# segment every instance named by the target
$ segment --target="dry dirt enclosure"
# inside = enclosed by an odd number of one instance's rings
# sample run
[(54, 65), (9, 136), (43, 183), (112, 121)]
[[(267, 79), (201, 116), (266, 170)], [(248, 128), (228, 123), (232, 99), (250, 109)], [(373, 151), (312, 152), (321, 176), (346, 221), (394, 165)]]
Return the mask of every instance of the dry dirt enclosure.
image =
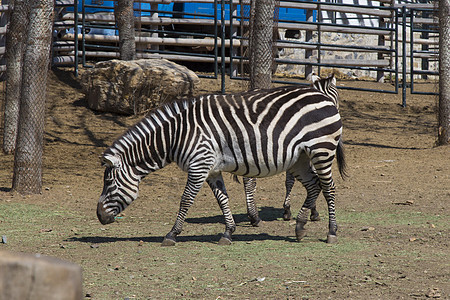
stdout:
[[(341, 90), (341, 112), (344, 124), (344, 136), (350, 177), (346, 181), (336, 176), (337, 194), (337, 214), (339, 243), (334, 245), (324, 243), (327, 230), (326, 203), (321, 195), (318, 206), (323, 220), (308, 224), (309, 235), (300, 243), (295, 242), (294, 221), (281, 221), (281, 210), (284, 193), (284, 176), (278, 176), (259, 180), (256, 200), (264, 223), (258, 228), (250, 227), (246, 218), (243, 186), (224, 176), (231, 201), (231, 207), (238, 225), (232, 246), (223, 247), (216, 245), (224, 226), (219, 208), (211, 192), (204, 187), (189, 212), (187, 222), (176, 246), (169, 248), (159, 247), (163, 237), (171, 228), (178, 208), (186, 177), (174, 164), (149, 176), (141, 183), (140, 196), (124, 213), (117, 223), (104, 226), (98, 222), (95, 213), (96, 203), (102, 189), (103, 171), (98, 158), (106, 147), (139, 118), (96, 113), (87, 109), (78, 80), (69, 72), (61, 70), (52, 73), (49, 87), (44, 160), (44, 188), (42, 194), (23, 197), (9, 191), (12, 180), (13, 157), (1, 154), (0, 189), (0, 235), (7, 235), (7, 244), (0, 244), (0, 250), (31, 252), (54, 256), (80, 264), (83, 269), (83, 289), (87, 299), (194, 299), (403, 299), (450, 298), (449, 249), (450, 147), (434, 147), (436, 132), (436, 97), (417, 95), (408, 96), (408, 108), (400, 108), (401, 96)], [(295, 212), (299, 210), (305, 196), (304, 189), (296, 183), (293, 193), (293, 207)], [(219, 83), (215, 80), (202, 80), (201, 93), (219, 91)], [(340, 85), (370, 86), (376, 83), (339, 81)], [(420, 84), (417, 89), (434, 90), (436, 84)]]

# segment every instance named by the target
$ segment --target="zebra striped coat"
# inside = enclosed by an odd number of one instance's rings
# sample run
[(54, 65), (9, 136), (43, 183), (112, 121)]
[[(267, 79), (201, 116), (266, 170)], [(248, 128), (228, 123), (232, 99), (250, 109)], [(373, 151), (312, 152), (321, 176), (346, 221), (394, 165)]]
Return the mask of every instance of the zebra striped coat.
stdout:
[[(258, 210), (254, 201), (254, 195), (256, 191), (256, 178), (246, 178), (245, 176), (243, 180), (244, 184), (244, 188), (246, 195), (247, 211), (250, 221), (253, 226), (258, 226), (261, 220), (258, 213)], [(321, 78), (316, 75), (312, 75), (311, 80), (312, 81), (311, 86), (329, 97), (335, 104), (337, 108), (339, 108), (338, 93), (336, 86), (336, 79), (333, 73), (329, 78)], [(286, 177), (285, 182), (286, 192), (283, 207), (284, 208), (283, 219), (287, 221), (291, 219), (291, 192), (296, 178), (290, 173), (286, 171)], [(316, 221), (320, 220), (319, 212), (316, 209), (315, 204), (312, 204), (310, 216), (311, 221)], [(340, 169), (342, 178), (346, 176), (344, 168), (346, 167), (342, 165)], [(300, 177), (298, 181), (303, 181)], [(308, 189), (308, 185), (304, 187)]]
[[(257, 178), (270, 176), (287, 171), (309, 183), (322, 189), (328, 204), (329, 216), (329, 241), (335, 241), (337, 228), (334, 209), (335, 189), (331, 172), (331, 166), (338, 148), (342, 130), (341, 118), (334, 102), (318, 90), (312, 88), (292, 87), (282, 87), (270, 90), (260, 90), (231, 95), (213, 95), (203, 96), (195, 100), (173, 103), (155, 111), (131, 128), (103, 153), (103, 163), (106, 167), (104, 178), (104, 187), (97, 206), (97, 215), (101, 223), (105, 224), (113, 222), (116, 215), (126, 208), (138, 195), (139, 182), (148, 174), (174, 162), (183, 170), (188, 173), (187, 183), (181, 199), (180, 209), (173, 227), (163, 240), (163, 245), (175, 245), (176, 236), (180, 233), (189, 208), (205, 180), (209, 184), (225, 216), (226, 228), (219, 244), (231, 244), (231, 236), (236, 227), (229, 207), (228, 198), (221, 173), (227, 172), (240, 176)], [(311, 202), (315, 202), (317, 195), (310, 195), (311, 200), (305, 202), (297, 220), (296, 233), (299, 240), (304, 236), (304, 227), (306, 223), (302, 217), (310, 209)]]

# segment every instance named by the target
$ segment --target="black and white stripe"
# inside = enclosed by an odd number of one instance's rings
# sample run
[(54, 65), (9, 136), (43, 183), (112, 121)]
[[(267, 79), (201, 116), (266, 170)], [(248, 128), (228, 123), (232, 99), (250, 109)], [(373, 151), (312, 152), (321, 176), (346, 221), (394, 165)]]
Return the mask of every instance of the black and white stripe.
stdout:
[[(338, 109), (339, 105), (338, 92), (336, 85), (336, 80), (334, 74), (329, 77), (323, 79), (316, 75), (312, 75), (311, 79), (312, 81), (311, 86), (330, 98)], [(244, 178), (244, 183), (246, 195), (247, 208), (248, 216), (253, 226), (257, 226), (261, 220), (258, 213), (258, 210), (254, 201), (254, 194), (256, 190), (256, 178)], [(295, 181), (295, 177), (287, 171), (285, 182), (286, 192), (283, 205), (284, 210), (283, 217), (284, 220), (290, 220), (292, 215), (290, 210), (291, 206), (291, 192)], [(315, 203), (311, 208), (310, 221), (316, 221), (320, 220), (319, 212), (316, 209)], [(341, 173), (342, 177), (346, 174)], [(345, 170), (339, 169), (343, 172)]]
[[(282, 87), (269, 90), (260, 90), (231, 95), (213, 95), (203, 96), (191, 101), (170, 104), (152, 113), (130, 129), (103, 153), (103, 162), (106, 167), (103, 191), (97, 206), (97, 216), (103, 224), (113, 222), (115, 216), (137, 198), (139, 182), (148, 174), (174, 161), (183, 170), (188, 173), (187, 183), (181, 199), (180, 209), (174, 225), (163, 241), (163, 245), (174, 245), (176, 236), (180, 233), (189, 208), (204, 182), (207, 182), (215, 195), (225, 217), (226, 229), (219, 243), (229, 244), (236, 227), (229, 207), (228, 198), (221, 173), (229, 172), (235, 175), (254, 178), (270, 176), (287, 171), (305, 184), (315, 186), (324, 193), (329, 209), (329, 241), (335, 241), (337, 229), (334, 204), (335, 190), (331, 172), (331, 165), (337, 152), (342, 131), (342, 123), (336, 106), (332, 99), (316, 89), (301, 87)], [(299, 240), (304, 236), (305, 215), (309, 212), (319, 192), (310, 195), (308, 187), (308, 196), (297, 220), (296, 233)]]

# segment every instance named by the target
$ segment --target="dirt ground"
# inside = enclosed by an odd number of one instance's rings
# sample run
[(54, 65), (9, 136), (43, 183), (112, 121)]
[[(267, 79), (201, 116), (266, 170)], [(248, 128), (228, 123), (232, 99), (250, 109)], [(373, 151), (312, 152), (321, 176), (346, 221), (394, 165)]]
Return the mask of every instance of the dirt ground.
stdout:
[[(321, 195), (318, 206), (323, 220), (308, 224), (309, 234), (302, 243), (294, 243), (294, 222), (281, 221), (281, 210), (284, 193), (284, 175), (259, 180), (256, 200), (264, 223), (258, 228), (250, 227), (246, 219), (243, 186), (224, 176), (238, 228), (235, 233), (233, 245), (226, 247), (216, 245), (223, 226), (220, 211), (210, 191), (203, 188), (190, 211), (184, 230), (176, 246), (170, 249), (159, 247), (162, 237), (171, 229), (187, 176), (173, 165), (148, 176), (141, 184), (139, 197), (123, 214), (119, 222), (102, 227), (95, 215), (96, 202), (102, 190), (103, 172), (98, 157), (117, 137), (141, 118), (93, 112), (87, 108), (78, 80), (66, 69), (51, 72), (46, 117), (43, 186), (42, 194), (23, 197), (11, 192), (13, 157), (0, 154), (0, 234), (8, 237), (7, 244), (0, 244), (0, 250), (28, 252), (55, 256), (80, 264), (83, 269), (85, 299), (167, 299), (171, 298), (240, 299), (422, 299), (432, 298), (450, 299), (449, 249), (450, 147), (435, 147), (437, 129), (436, 96), (408, 95), (406, 108), (402, 108), (400, 95), (342, 90), (340, 99), (349, 176), (345, 181), (336, 176), (337, 194), (337, 214), (339, 243), (331, 246), (323, 242), (327, 231), (326, 205)], [(298, 211), (305, 196), (304, 190), (297, 182), (293, 192), (294, 214)], [(219, 91), (219, 80), (204, 79), (198, 93)], [(392, 89), (391, 85), (360, 81), (338, 81), (341, 86), (377, 86)], [(434, 83), (416, 84), (416, 89), (432, 91), (437, 87)]]

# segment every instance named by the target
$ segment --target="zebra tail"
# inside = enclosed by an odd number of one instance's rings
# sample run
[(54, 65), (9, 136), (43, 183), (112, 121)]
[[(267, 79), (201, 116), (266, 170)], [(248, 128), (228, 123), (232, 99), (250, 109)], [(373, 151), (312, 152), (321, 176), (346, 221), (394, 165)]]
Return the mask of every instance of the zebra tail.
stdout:
[(342, 139), (340, 139), (337, 146), (336, 157), (338, 165), (339, 172), (342, 178), (342, 179), (346, 179), (348, 177), (347, 170), (347, 165), (345, 159), (344, 145), (343, 144)]

